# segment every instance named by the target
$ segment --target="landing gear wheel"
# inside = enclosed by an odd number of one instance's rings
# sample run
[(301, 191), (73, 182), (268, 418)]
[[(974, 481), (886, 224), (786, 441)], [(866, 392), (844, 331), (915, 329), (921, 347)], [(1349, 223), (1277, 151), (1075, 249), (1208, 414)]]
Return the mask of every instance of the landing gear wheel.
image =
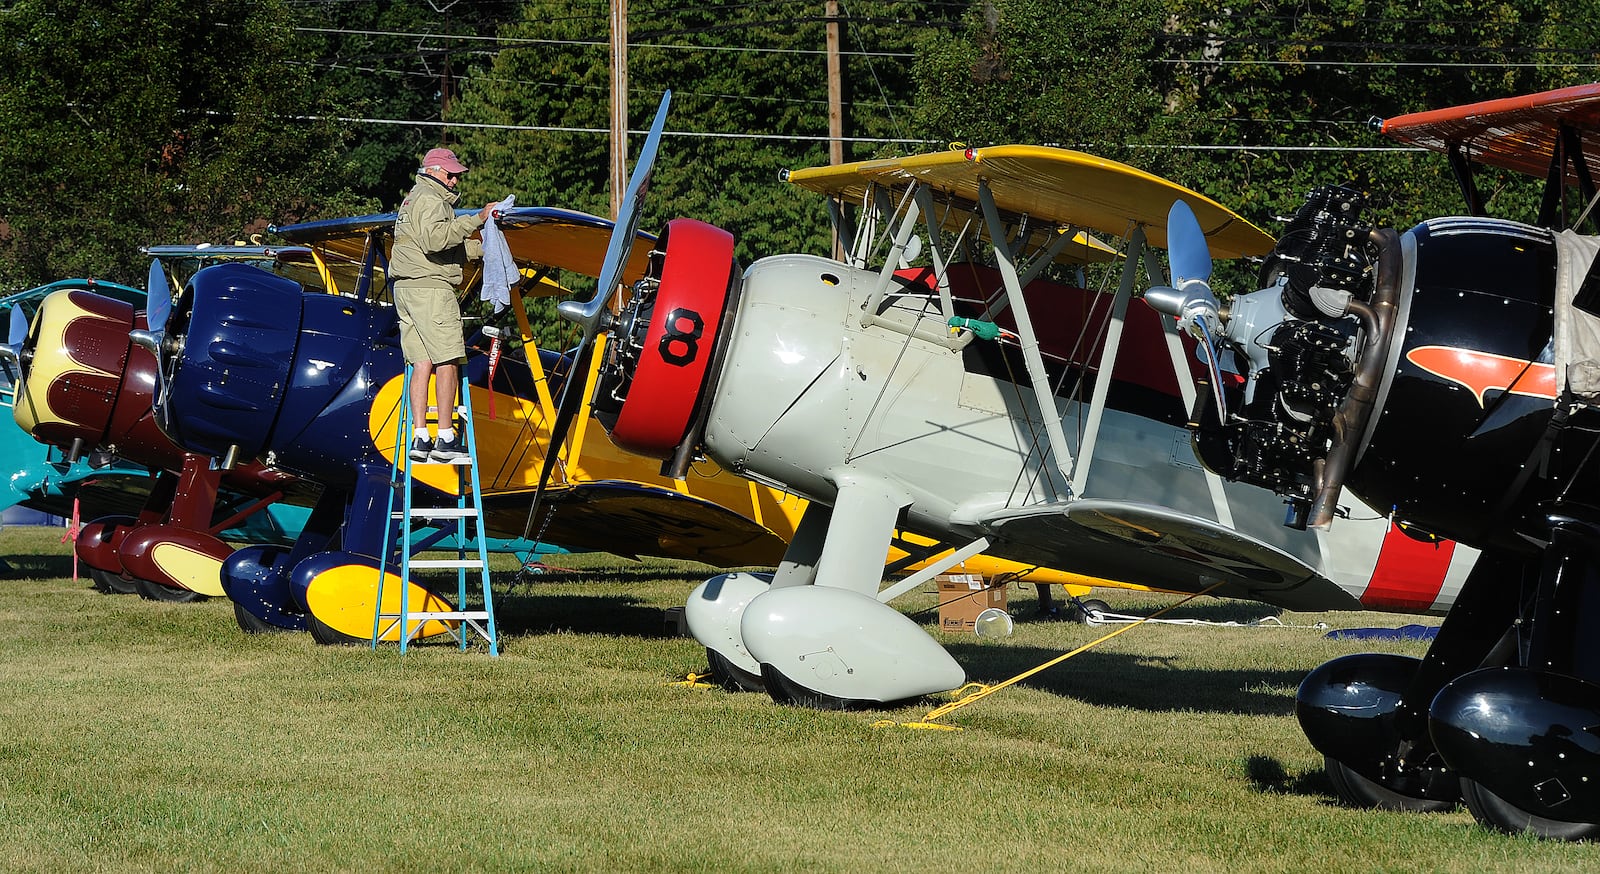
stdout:
[(735, 665), (723, 655), (708, 647), (706, 651), (712, 677), (722, 688), (730, 692), (766, 692), (766, 686), (761, 676), (747, 671)]
[(822, 710), (834, 710), (841, 711), (857, 709), (863, 709), (865, 702), (837, 697), (814, 691), (795, 683), (769, 664), (762, 664), (762, 674), (768, 694), (776, 703)]
[(1417, 797), (1403, 794), (1380, 784), (1358, 773), (1340, 760), (1324, 756), (1326, 772), (1340, 799), (1351, 806), (1410, 812), (1444, 812), (1454, 809), (1455, 802)]
[(1572, 841), (1600, 839), (1600, 824), (1555, 820), (1530, 813), (1517, 807), (1475, 781), (1462, 777), (1460, 781), (1464, 803), (1479, 823), (1487, 827), (1513, 834), (1528, 832), (1542, 838)]
[(1087, 624), (1089, 618), (1095, 614), (1105, 614), (1110, 612), (1110, 606), (1105, 602), (1098, 599), (1082, 599), (1074, 602), (1072, 613), (1072, 621), (1082, 624)]
[(871, 700), (842, 698), (811, 690), (789, 679), (770, 664), (762, 664), (762, 677), (765, 682), (765, 689), (776, 703), (820, 710), (850, 711), (873, 709), (893, 709), (907, 705), (919, 699), (915, 697), (897, 701), (883, 702)]
[(321, 621), (313, 613), (307, 613), (307, 620), (308, 630), (318, 644), (337, 646), (369, 645), (372, 641), (368, 638), (357, 638), (334, 629)]
[(288, 630), (267, 622), (249, 611), (242, 605), (236, 602), (233, 606), (237, 625), (244, 631), (251, 634), (280, 632)]
[(123, 578), (120, 574), (91, 567), (89, 573), (96, 590), (106, 594), (134, 594), (138, 591), (135, 582), (130, 579)]
[(205, 596), (188, 589), (166, 585), (146, 580), (136, 578), (133, 582), (139, 595), (144, 598), (150, 600), (171, 603), (187, 603), (205, 600)]

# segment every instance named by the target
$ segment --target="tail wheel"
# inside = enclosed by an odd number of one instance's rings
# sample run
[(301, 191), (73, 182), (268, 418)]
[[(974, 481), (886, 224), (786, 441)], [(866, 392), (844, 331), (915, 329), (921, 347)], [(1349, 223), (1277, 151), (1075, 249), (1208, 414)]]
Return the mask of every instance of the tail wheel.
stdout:
[(1092, 619), (1099, 615), (1108, 614), (1110, 610), (1109, 604), (1102, 600), (1094, 599), (1075, 600), (1071, 615), (1072, 621), (1082, 624), (1086, 624)]
[(688, 219), (671, 221), (660, 239), (661, 252), (612, 334), (613, 345), (595, 397), (595, 412), (607, 425), (614, 444), (638, 454), (667, 459), (691, 433), (731, 319), (738, 276), (732, 234), (711, 225)]

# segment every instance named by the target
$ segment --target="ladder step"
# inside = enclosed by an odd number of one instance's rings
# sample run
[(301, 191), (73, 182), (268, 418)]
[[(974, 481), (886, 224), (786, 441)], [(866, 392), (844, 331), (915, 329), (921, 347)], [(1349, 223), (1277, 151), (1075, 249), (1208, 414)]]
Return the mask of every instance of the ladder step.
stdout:
[(412, 560), (408, 563), (411, 568), (479, 568), (484, 566), (482, 562), (475, 558), (469, 559), (426, 559)]
[[(383, 612), (380, 606), (375, 611), (372, 645), (402, 625), (400, 651), (405, 653), (407, 645), (429, 621), (459, 622), (450, 632), (465, 649), (473, 632), (486, 638), (491, 656), (499, 653), (493, 610), (489, 565), (482, 531), (484, 524), (472, 412), (472, 392), (464, 382), (450, 415), (431, 405), (425, 410), (441, 427), (452, 425), (452, 417), (460, 416), (460, 438), (467, 454), (444, 462), (428, 458), (413, 461), (403, 442), (427, 437), (427, 430), (411, 431), (412, 412), (409, 389), (401, 394), (398, 416), (401, 426), (390, 476), (392, 490), (407, 495), (405, 509), (397, 509), (393, 493), (386, 509), (391, 519), (384, 536), (384, 556), (393, 554), (391, 544), (397, 545), (408, 554), (417, 534), (416, 524), (426, 522), (442, 529), (453, 528), (463, 544), (469, 536), (468, 519), (477, 525), (476, 554), (470, 557), (459, 551), (454, 559), (405, 559), (406, 568), (460, 568), (464, 585), (466, 568), (482, 576), (482, 609), (464, 610)], [(457, 468), (462, 498), (455, 507), (409, 506), (415, 483), (413, 468), (419, 465), (447, 465)], [(378, 603), (384, 602), (384, 574), (379, 578)], [(412, 365), (405, 365), (406, 385), (415, 375)], [(448, 523), (432, 520), (461, 520)]]
[[(415, 621), (419, 622), (449, 620), (484, 620), (488, 618), (488, 611), (482, 610), (475, 611), (409, 611), (406, 616), (408, 622)], [(399, 620), (400, 614), (396, 613), (382, 613), (379, 618), (384, 619)]]
[[(479, 514), (477, 508), (447, 508), (413, 507), (410, 514), (414, 518), (477, 518)], [(405, 518), (404, 511), (391, 513), (393, 519), (400, 519)]]

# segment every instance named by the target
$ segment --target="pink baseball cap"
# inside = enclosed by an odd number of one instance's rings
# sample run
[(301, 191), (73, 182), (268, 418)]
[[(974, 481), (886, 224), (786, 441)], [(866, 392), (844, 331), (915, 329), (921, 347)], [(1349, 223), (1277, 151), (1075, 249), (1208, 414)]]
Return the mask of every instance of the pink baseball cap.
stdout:
[(458, 174), (467, 172), (467, 168), (460, 162), (452, 150), (444, 148), (434, 148), (427, 152), (422, 163), (423, 169), (437, 167), (448, 173)]

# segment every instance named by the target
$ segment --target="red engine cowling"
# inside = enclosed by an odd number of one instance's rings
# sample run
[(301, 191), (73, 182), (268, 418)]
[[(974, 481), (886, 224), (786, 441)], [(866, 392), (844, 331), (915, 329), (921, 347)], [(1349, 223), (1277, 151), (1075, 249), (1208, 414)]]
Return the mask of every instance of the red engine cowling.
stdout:
[(661, 233), (658, 255), (613, 329), (611, 347), (597, 384), (593, 410), (617, 445), (633, 453), (660, 458), (671, 458), (680, 445), (692, 438), (715, 376), (735, 306), (741, 271), (734, 258), (734, 239), (727, 231), (692, 219), (676, 219)]

